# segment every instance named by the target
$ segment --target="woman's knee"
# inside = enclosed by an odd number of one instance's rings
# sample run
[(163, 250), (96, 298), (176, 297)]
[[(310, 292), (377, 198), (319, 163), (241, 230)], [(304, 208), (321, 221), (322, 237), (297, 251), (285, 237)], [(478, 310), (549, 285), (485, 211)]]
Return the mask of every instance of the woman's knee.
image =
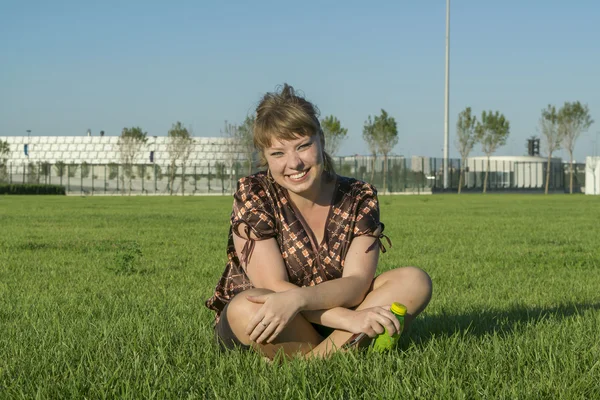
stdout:
[(384, 273), (378, 278), (384, 278), (382, 283), (392, 283), (406, 288), (410, 288), (412, 292), (421, 296), (428, 300), (431, 296), (432, 292), (432, 282), (430, 276), (423, 270), (417, 267), (411, 266), (393, 269)]
[(249, 289), (236, 295), (230, 302), (227, 307), (227, 321), (233, 331), (239, 339), (241, 339), (248, 323), (255, 313), (259, 310), (262, 305), (247, 300), (247, 296), (258, 296), (274, 292), (268, 289), (259, 289), (255, 288), (253, 289)]

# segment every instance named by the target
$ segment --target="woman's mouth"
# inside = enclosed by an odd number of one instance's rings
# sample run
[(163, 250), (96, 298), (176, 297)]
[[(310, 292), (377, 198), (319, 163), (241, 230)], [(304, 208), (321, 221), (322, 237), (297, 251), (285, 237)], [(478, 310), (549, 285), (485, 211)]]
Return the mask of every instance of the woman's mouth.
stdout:
[(288, 175), (288, 179), (289, 178), (293, 181), (298, 182), (303, 181), (308, 175), (308, 170), (305, 170), (293, 175)]

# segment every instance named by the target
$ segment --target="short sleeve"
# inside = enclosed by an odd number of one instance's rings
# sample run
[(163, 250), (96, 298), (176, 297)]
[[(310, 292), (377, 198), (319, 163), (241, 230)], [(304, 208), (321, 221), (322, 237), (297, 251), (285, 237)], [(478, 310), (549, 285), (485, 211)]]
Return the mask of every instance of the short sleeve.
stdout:
[(371, 235), (381, 226), (380, 217), (379, 206), (376, 189), (371, 184), (364, 183), (358, 190), (355, 196), (357, 204), (356, 209), (356, 216), (353, 233), (354, 236)]
[[(389, 246), (391, 246), (390, 238), (383, 234), (384, 228), (384, 224), (380, 222), (380, 214), (376, 188), (365, 182), (355, 195), (357, 200), (356, 217), (353, 232), (354, 237), (361, 236), (368, 236), (376, 239), (373, 244), (365, 251), (367, 252), (376, 247), (379, 247), (380, 251), (385, 253), (386, 249), (381, 240), (385, 238)], [(375, 234), (378, 228), (381, 228), (380, 232)]]
[(238, 182), (238, 187), (234, 195), (234, 201), (231, 219), (232, 229), (234, 233), (241, 237), (239, 230), (239, 226), (243, 223), (247, 224), (249, 230), (260, 240), (267, 239), (276, 236), (276, 226), (272, 203), (259, 179), (253, 176), (241, 178)]

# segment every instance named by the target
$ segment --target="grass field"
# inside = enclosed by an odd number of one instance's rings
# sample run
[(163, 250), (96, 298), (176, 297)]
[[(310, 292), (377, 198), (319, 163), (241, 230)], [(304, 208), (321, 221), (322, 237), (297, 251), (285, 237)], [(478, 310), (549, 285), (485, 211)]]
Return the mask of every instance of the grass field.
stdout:
[(331, 360), (295, 361), (271, 366), (252, 353), (220, 353), (213, 343), (212, 314), (204, 306), (223, 270), (231, 197), (146, 198), (0, 197), (0, 398), (333, 398), (421, 398), (600, 399), (600, 198), (579, 196), (504, 195), (414, 196), (381, 197), (382, 220), (394, 246), (381, 257), (380, 272), (399, 265), (417, 265), (429, 272), (434, 283), (434, 297), (429, 307), (402, 338), (399, 350), (385, 356), (366, 353), (335, 355)]

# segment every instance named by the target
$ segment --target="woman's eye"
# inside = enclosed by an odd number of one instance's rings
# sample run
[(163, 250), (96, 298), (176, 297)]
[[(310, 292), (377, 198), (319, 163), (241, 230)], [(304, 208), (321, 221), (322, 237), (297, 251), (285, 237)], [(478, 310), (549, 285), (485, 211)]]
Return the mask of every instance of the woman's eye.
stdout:
[(282, 153), (280, 152), (275, 152), (270, 154), (272, 155), (270, 156), (277, 157), (278, 157), (282, 155)]
[(313, 144), (311, 143), (308, 143), (301, 145), (300, 148), (308, 148)]

